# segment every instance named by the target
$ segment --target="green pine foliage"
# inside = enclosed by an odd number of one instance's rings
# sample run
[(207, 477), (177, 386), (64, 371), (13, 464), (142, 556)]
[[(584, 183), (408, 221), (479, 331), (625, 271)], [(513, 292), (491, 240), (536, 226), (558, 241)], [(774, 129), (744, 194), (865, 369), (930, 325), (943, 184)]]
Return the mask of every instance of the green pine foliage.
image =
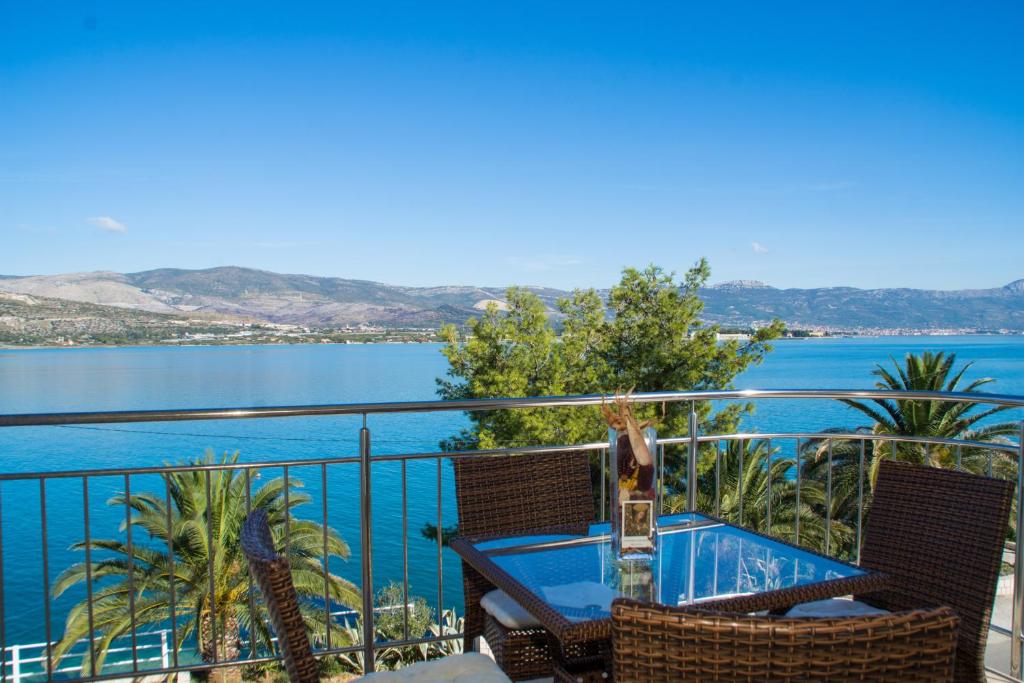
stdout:
[[(605, 394), (632, 389), (639, 392), (730, 388), (735, 377), (752, 364), (760, 363), (784, 328), (778, 321), (754, 332), (749, 341), (717, 341), (718, 327), (701, 320), (703, 305), (697, 293), (711, 275), (707, 262), (702, 259), (680, 279), (653, 265), (641, 270), (626, 268), (605, 301), (595, 290), (579, 290), (557, 304), (564, 321), (559, 331), (550, 320), (540, 299), (525, 288), (509, 288), (505, 311), (492, 303), (481, 317), (469, 320), (464, 335), (451, 325), (443, 331), (448, 343), (442, 350), (449, 362), (448, 378), (438, 380), (440, 397), (452, 399), (588, 394)], [(470, 412), (471, 428), (441, 444), (447, 449), (456, 449), (568, 444), (606, 439), (606, 427), (596, 407)], [(686, 435), (688, 406), (678, 403), (640, 408), (638, 418), (659, 417), (659, 430), (666, 434)], [(746, 405), (731, 405), (712, 415), (711, 405), (698, 405), (703, 430), (725, 430), (735, 425)]]

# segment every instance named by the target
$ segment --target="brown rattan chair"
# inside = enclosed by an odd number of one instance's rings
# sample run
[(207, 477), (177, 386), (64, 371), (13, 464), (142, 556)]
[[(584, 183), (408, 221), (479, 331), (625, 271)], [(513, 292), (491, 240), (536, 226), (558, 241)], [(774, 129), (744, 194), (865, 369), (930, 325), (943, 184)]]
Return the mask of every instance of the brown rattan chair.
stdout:
[(956, 471), (887, 461), (881, 463), (871, 505), (866, 518), (860, 565), (886, 573), (891, 578), (887, 591), (856, 597), (863, 603), (893, 611), (938, 605), (952, 607), (960, 619), (955, 680), (974, 683), (985, 681), (984, 656), (989, 624), (1012, 504), (1013, 483)]
[(958, 617), (949, 607), (868, 616), (828, 619), (802, 619), (709, 612), (687, 607), (667, 607), (618, 598), (612, 605), (614, 680), (618, 683), (714, 682), (797, 681), (936, 683), (953, 681)]
[(249, 563), (250, 571), (265, 599), (290, 681), (294, 683), (313, 683), (319, 681), (319, 665), (313, 655), (306, 628), (300, 612), (298, 598), (295, 590), (287, 557), (277, 553), (274, 547), (266, 512), (257, 508), (244, 521), (241, 536), (241, 545)]
[[(466, 537), (525, 534), (531, 532), (584, 533), (594, 518), (594, 505), (588, 458), (586, 452), (557, 452), (555, 453), (468, 457), (455, 459), (454, 464), (459, 534)], [(511, 679), (524, 680), (551, 676), (558, 646), (552, 635), (544, 627), (508, 628), (480, 607), (480, 598), (496, 588), (464, 562), (465, 642), (467, 651), (472, 649), (475, 637), (485, 637), (496, 661)]]

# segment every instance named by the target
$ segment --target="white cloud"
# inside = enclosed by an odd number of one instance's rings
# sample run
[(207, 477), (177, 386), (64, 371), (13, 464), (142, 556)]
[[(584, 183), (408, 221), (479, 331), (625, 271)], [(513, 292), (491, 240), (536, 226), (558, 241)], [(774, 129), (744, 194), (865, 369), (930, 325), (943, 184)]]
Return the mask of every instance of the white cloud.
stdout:
[(558, 268), (579, 265), (583, 263), (582, 259), (575, 257), (544, 254), (529, 257), (511, 256), (505, 258), (506, 263), (518, 267), (531, 271), (546, 271)]
[(769, 253), (769, 248), (759, 242), (755, 241), (751, 243), (752, 252), (759, 254)]
[(110, 233), (125, 233), (127, 230), (126, 226), (122, 223), (109, 216), (88, 217), (87, 221), (92, 225)]

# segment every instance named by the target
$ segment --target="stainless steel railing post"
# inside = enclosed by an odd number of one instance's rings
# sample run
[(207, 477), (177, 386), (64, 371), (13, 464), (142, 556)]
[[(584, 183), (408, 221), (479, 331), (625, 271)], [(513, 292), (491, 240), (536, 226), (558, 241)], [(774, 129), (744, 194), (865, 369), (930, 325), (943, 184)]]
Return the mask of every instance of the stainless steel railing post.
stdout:
[(795, 501), (794, 533), (795, 537), (794, 543), (799, 545), (800, 541), (801, 500), (802, 469), (801, 454), (802, 456), (801, 445), (801, 440), (798, 436), (796, 440), (795, 462), (796, 476)]
[(375, 626), (374, 621), (374, 590), (372, 574), (372, 526), (371, 447), (370, 432), (367, 427), (365, 413), (359, 434), (360, 454), (360, 491), (361, 561), (363, 596), (362, 622), (363, 628), (362, 636), (363, 642), (364, 673), (374, 673)]
[(695, 511), (697, 506), (697, 460), (699, 443), (698, 438), (698, 422), (695, 402), (691, 400), (690, 405), (689, 423), (688, 427), (689, 435), (689, 456), (687, 464), (687, 507), (689, 511)]
[(862, 536), (864, 509), (864, 488), (866, 447), (865, 440), (861, 438), (859, 455), (858, 476), (858, 507), (856, 533), (856, 564), (860, 565), (861, 556)]
[(766, 522), (767, 524), (765, 532), (770, 536), (772, 532), (772, 479), (773, 475), (772, 468), (772, 441), (770, 438), (766, 440), (767, 448), (766, 461), (767, 459), (767, 473), (766, 488), (767, 497)]
[(607, 486), (607, 482), (606, 478), (608, 474), (607, 468), (608, 456), (608, 448), (601, 449), (600, 456), (600, 472), (601, 476), (600, 491), (600, 514), (599, 521), (603, 522), (606, 521), (607, 511), (606, 492)]
[(662, 493), (664, 484), (664, 446), (660, 446), (657, 442), (657, 431), (652, 427), (648, 427), (645, 433), (649, 450), (652, 454), (655, 470), (655, 483), (656, 489), (655, 493), (656, 497), (654, 503), (655, 514), (659, 515), (663, 513), (663, 497)]
[(1014, 587), (1013, 594), (1011, 660), (1011, 675), (1020, 679), (1021, 673), (1022, 654), (1024, 654), (1024, 635), (1021, 630), (1024, 625), (1024, 544), (1021, 537), (1021, 531), (1024, 527), (1024, 421), (1022, 421), (1018, 437), (1017, 481), (1016, 520), (1016, 538), (1014, 564)]

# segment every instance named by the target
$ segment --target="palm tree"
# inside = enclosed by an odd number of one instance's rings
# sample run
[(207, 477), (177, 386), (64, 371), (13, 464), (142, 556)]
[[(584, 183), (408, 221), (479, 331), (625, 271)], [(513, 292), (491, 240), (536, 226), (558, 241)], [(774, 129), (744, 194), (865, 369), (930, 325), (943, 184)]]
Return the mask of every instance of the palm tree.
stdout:
[[(114, 639), (131, 632), (131, 603), (134, 602), (135, 627), (164, 624), (170, 620), (173, 588), (174, 619), (178, 622), (176, 649), (192, 637), (203, 662), (230, 661), (239, 657), (245, 628), (254, 646), (272, 652), (269, 618), (249, 572), (240, 544), (240, 530), (249, 508), (267, 511), (276, 546), (289, 555), (293, 577), (307, 625), (314, 637), (324, 638), (328, 626), (322, 603), (325, 587), (332, 601), (356, 608), (361, 602), (361, 593), (349, 582), (325, 571), (325, 534), (327, 556), (349, 557), (349, 547), (334, 530), (295, 516), (294, 510), (311, 500), (308, 495), (298, 492), (300, 481), (273, 479), (248, 494), (248, 481), (242, 470), (229, 468), (237, 461), (238, 453), (217, 460), (210, 450), (204, 458), (188, 464), (199, 466), (224, 465), (224, 469), (175, 471), (163, 475), (171, 508), (164, 493), (141, 492), (130, 495), (132, 529), (145, 531), (149, 542), (136, 530), (132, 547), (120, 539), (92, 539), (88, 548), (104, 558), (72, 565), (60, 575), (53, 588), (55, 597), (91, 576), (94, 585), (101, 582), (93, 595), (93, 626), (96, 637), (95, 653), (90, 656), (92, 672), (98, 672)], [(53, 654), (57, 662), (76, 642), (90, 635), (88, 600), (75, 604), (67, 617), (64, 634)], [(109, 505), (125, 506), (126, 500), (122, 493), (108, 501)], [(344, 641), (341, 627), (331, 624), (332, 638), (337, 632), (339, 643)], [(72, 548), (84, 551), (86, 544), (79, 541)], [(234, 676), (238, 673), (221, 671), (222, 676)], [(321, 606), (313, 605), (314, 598), (320, 598)]]
[[(698, 473), (697, 509), (715, 513), (727, 521), (782, 538), (794, 538), (799, 518), (800, 544), (817, 549), (825, 549), (826, 527), (821, 511), (825, 501), (824, 489), (814, 480), (802, 482), (797, 506), (797, 484), (790, 473), (795, 473), (794, 459), (781, 456), (779, 447), (771, 447), (766, 439), (741, 440), (732, 440), (714, 457), (716, 465), (707, 467)], [(845, 543), (852, 531), (838, 519), (829, 530), (829, 547), (836, 548)], [(686, 510), (686, 495), (677, 493), (666, 496), (665, 503), (669, 513)], [(709, 462), (711, 454), (704, 454), (704, 463)], [(768, 523), (769, 500), (771, 509), (771, 524)]]
[[(846, 399), (842, 401), (875, 421), (872, 429), (875, 434), (888, 434), (904, 436), (925, 436), (981, 442), (993, 441), (1016, 432), (1020, 427), (1010, 422), (981, 425), (982, 421), (1009, 408), (1009, 406), (997, 406), (982, 410), (980, 402), (962, 402), (907, 399), (877, 399), (867, 402)], [(966, 371), (974, 364), (969, 362), (954, 372), (955, 354), (925, 352), (919, 355), (907, 353), (903, 367), (893, 359), (895, 374), (879, 364), (871, 374), (879, 378), (875, 385), (877, 389), (905, 391), (935, 391), (977, 393), (979, 388), (994, 381), (990, 378), (980, 378), (960, 387)], [(886, 458), (921, 464), (949, 467), (956, 465), (957, 454), (950, 446), (882, 441), (876, 445), (871, 465), (871, 481), (875, 480), (879, 463)], [(969, 448), (962, 463), (966, 469), (979, 470), (993, 452)]]

